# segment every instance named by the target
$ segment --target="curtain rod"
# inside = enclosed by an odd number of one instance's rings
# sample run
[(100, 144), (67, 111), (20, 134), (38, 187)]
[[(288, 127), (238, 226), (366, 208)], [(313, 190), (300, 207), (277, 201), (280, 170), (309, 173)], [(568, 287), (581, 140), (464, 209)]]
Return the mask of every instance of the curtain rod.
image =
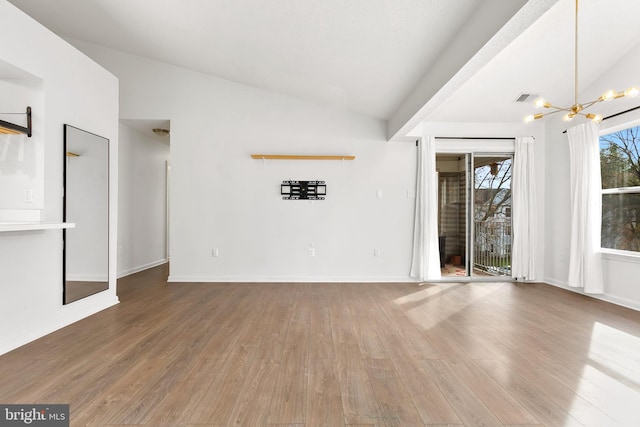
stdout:
[[(447, 140), (452, 139), (473, 140), (515, 140), (515, 137), (449, 137), (444, 136), (442, 137), (437, 137), (436, 135), (435, 139), (445, 139)], [(416, 146), (418, 145), (419, 139), (417, 139), (416, 142)]]
[[(606, 117), (604, 117), (602, 121), (616, 117), (633, 111), (636, 110), (640, 109), (640, 106), (638, 106), (619, 112)], [(566, 134), (567, 132), (567, 130), (565, 130), (561, 133)]]
[(516, 138), (512, 137), (434, 137), (437, 139), (457, 139), (482, 140), (513, 140)]

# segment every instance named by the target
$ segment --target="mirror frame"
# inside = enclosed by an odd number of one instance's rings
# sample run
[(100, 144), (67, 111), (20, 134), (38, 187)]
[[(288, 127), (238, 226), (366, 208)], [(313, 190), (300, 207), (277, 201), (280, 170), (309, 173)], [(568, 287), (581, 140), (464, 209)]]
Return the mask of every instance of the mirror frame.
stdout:
[(107, 138), (74, 126), (64, 123), (63, 154), (63, 223), (69, 222), (67, 204), (68, 187), (67, 184), (68, 140), (69, 134), (68, 130), (73, 129), (87, 134), (103, 140), (106, 144), (107, 149), (106, 162), (106, 170), (107, 174), (106, 181), (107, 220), (106, 227), (106, 242), (107, 246), (106, 251), (106, 287), (89, 292), (82, 296), (71, 301), (67, 301), (67, 229), (63, 229), (62, 272), (63, 285), (62, 304), (66, 305), (107, 290), (110, 288), (110, 246), (111, 242), (110, 233), (111, 190), (110, 179), (111, 172), (110, 157), (110, 145), (111, 141)]

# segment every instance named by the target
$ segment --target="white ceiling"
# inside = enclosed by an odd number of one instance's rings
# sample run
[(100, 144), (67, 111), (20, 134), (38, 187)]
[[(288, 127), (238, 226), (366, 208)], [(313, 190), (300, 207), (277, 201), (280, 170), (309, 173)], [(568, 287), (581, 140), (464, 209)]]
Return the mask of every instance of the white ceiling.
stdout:
[(481, 0), (237, 0), (9, 0), (14, 4), (59, 35), (82, 40), (170, 63), (261, 88), (346, 108), (379, 118), (387, 118), (406, 96), (478, 5)]
[[(457, 121), (520, 122), (531, 106), (514, 104), (513, 100), (523, 91), (537, 92), (560, 104), (570, 103), (572, 96), (573, 0), (473, 0), (118, 0), (8, 0), (62, 37), (86, 41), (210, 74), (238, 82), (387, 120), (403, 108), (431, 121)], [(581, 0), (581, 85), (585, 87), (633, 47), (640, 43), (640, 0)], [(494, 46), (501, 46), (474, 63), (466, 57), (453, 58), (451, 46), (468, 46), (460, 37), (474, 37), (475, 32), (488, 34)], [(535, 17), (523, 25), (504, 25), (525, 2)], [(435, 84), (446, 89), (416, 101), (410, 98), (429, 82), (433, 74)], [(489, 18), (505, 10), (507, 16), (496, 21)], [(464, 34), (470, 27), (474, 33)]]
[[(531, 104), (518, 104), (514, 102), (520, 93), (530, 93), (539, 95), (554, 105), (566, 107), (572, 105), (574, 100), (574, 24), (575, 0), (561, 0), (461, 86), (441, 104), (429, 112), (429, 121), (456, 122), (461, 118), (477, 122), (521, 122), (524, 116), (541, 111), (533, 109)], [(595, 80), (599, 80), (605, 72), (615, 66), (625, 67), (624, 57), (629, 51), (640, 44), (640, 0), (581, 0), (579, 4), (578, 95), (579, 103), (594, 99), (608, 89), (623, 90), (633, 85), (640, 86), (640, 69), (628, 74), (633, 76), (630, 81), (606, 81), (603, 87), (589, 90)], [(598, 112), (609, 113), (638, 105), (638, 99), (628, 100), (624, 99), (606, 105), (598, 104)]]

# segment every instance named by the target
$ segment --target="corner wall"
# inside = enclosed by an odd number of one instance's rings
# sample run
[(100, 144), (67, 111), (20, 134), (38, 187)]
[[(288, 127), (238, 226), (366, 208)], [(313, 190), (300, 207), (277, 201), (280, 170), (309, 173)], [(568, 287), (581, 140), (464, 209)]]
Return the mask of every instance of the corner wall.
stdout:
[[(548, 147), (546, 154), (546, 202), (545, 215), (546, 221), (545, 282), (574, 291), (581, 292), (567, 285), (569, 265), (570, 220), (570, 171), (568, 140), (564, 130), (579, 123), (568, 124), (558, 118), (547, 121), (546, 132)], [(640, 311), (640, 287), (637, 282), (640, 275), (640, 257), (603, 254), (604, 294), (590, 296), (635, 309)], [(584, 92), (579, 95), (579, 99), (596, 99), (605, 89), (623, 90), (633, 85), (640, 86), (640, 46), (637, 46), (588, 87)], [(640, 105), (640, 100), (636, 99), (621, 99), (591, 107), (592, 112), (603, 113), (604, 117)], [(611, 126), (640, 119), (640, 110), (601, 122), (600, 128), (605, 129)]]
[[(43, 101), (42, 111), (33, 111), (44, 147), (43, 155), (35, 161), (43, 165), (42, 220), (52, 222), (62, 222), (63, 126), (66, 122), (110, 139), (110, 186), (114, 190), (110, 196), (110, 242), (116, 242), (117, 182), (118, 97), (118, 82), (116, 78), (64, 41), (4, 0), (0, 0), (0, 60), (36, 77), (42, 81)], [(114, 245), (110, 248), (110, 289), (68, 305), (62, 305), (62, 232), (58, 230), (38, 231), (0, 233), (0, 354), (4, 353), (53, 331), (117, 303), (115, 284), (116, 270)]]

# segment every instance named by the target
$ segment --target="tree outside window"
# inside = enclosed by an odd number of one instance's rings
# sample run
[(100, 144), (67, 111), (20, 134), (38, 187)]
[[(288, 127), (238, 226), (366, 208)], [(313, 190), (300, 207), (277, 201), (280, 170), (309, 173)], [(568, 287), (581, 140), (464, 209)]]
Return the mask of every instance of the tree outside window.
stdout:
[(600, 136), (600, 152), (602, 183), (602, 235), (601, 246), (604, 248), (640, 252), (640, 125), (605, 135)]

